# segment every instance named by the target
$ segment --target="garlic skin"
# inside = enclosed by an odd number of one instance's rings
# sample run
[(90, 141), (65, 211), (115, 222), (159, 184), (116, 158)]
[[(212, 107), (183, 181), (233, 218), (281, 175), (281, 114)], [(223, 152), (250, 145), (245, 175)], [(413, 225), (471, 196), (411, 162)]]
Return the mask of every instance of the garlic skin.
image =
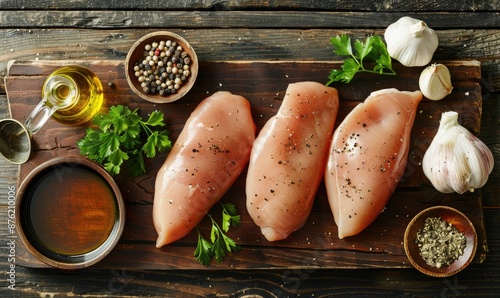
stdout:
[(492, 171), (494, 165), (494, 161), (492, 153), (486, 145), (474, 135), (458, 123), (458, 113), (451, 111), (442, 114), (439, 128), (429, 147), (424, 155), (422, 163), (423, 172), (437, 190), (443, 193), (451, 193), (455, 192), (461, 194), (482, 187), (487, 181), (489, 175)]
[(421, 74), (419, 78), (419, 86), (420, 90), (425, 97), (431, 100), (440, 100), (442, 99), (452, 92), (453, 87), (452, 86), (450, 73), (448, 69), (445, 65), (441, 64), (432, 64), (424, 69)]
[(387, 49), (390, 56), (404, 65), (408, 67), (421, 66), (427, 65), (432, 59), (433, 55), (437, 48), (439, 42), (437, 34), (433, 29), (429, 28), (425, 22), (407, 16), (401, 18), (396, 22), (388, 26), (385, 31), (384, 36), (387, 45)]

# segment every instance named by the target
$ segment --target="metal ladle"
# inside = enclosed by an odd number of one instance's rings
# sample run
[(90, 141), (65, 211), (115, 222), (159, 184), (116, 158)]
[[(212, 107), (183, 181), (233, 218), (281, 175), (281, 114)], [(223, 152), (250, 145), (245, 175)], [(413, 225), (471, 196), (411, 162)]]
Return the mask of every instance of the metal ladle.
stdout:
[(31, 151), (31, 135), (24, 125), (18, 121), (14, 119), (4, 119), (0, 121), (0, 154), (7, 160), (12, 163), (17, 164), (21, 164), (26, 162), (29, 158)]
[[(26, 162), (29, 158), (31, 151), (31, 136), (39, 130), (55, 111), (68, 106), (67, 101), (59, 101), (51, 98), (52, 94), (44, 97), (31, 113), (24, 124), (14, 119), (6, 119), (0, 120), (0, 155), (10, 162), (16, 164), (21, 164)], [(68, 88), (64, 85), (72, 83), (63, 77), (52, 77), (56, 79), (45, 82), (45, 86), (50, 86), (56, 88)], [(74, 96), (74, 94), (67, 94), (67, 96)]]

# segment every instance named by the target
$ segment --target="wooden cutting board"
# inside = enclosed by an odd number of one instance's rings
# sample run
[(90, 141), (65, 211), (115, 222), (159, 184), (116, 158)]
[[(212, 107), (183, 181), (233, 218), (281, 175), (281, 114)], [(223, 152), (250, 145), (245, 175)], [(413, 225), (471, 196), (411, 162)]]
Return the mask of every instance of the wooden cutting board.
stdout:
[[(340, 240), (327, 200), (324, 185), (319, 188), (313, 210), (305, 226), (285, 240), (271, 243), (262, 236), (258, 227), (254, 225), (245, 208), (245, 171), (222, 200), (236, 204), (243, 223), (228, 234), (244, 247), (242, 251), (231, 254), (220, 264), (213, 262), (208, 268), (201, 265), (192, 257), (196, 246), (197, 234), (193, 233), (171, 245), (159, 249), (155, 248), (156, 233), (152, 221), (152, 206), (155, 176), (166, 157), (166, 152), (147, 162), (148, 174), (134, 179), (124, 176), (115, 177), (126, 200), (127, 214), (125, 230), (120, 242), (109, 256), (94, 266), (102, 268), (141, 269), (209, 269), (340, 268), (410, 267), (403, 249), (403, 236), (407, 223), (420, 211), (433, 205), (445, 205), (457, 208), (469, 217), (478, 231), (479, 239), (475, 262), (483, 261), (488, 251), (485, 232), (480, 190), (462, 195), (438, 193), (421, 172), (421, 159), (438, 128), (441, 112), (453, 110), (459, 113), (459, 122), (474, 133), (479, 134), (481, 113), (480, 63), (476, 61), (444, 61), (451, 73), (454, 88), (452, 94), (440, 101), (423, 100), (420, 104), (413, 129), (408, 163), (403, 179), (384, 211), (375, 222), (359, 235)], [(69, 64), (83, 65), (95, 72), (103, 83), (105, 98), (104, 112), (111, 105), (122, 104), (138, 110), (144, 116), (156, 109), (164, 112), (172, 140), (176, 139), (190, 113), (202, 99), (219, 90), (225, 90), (245, 97), (252, 103), (252, 111), (258, 130), (278, 110), (288, 84), (300, 81), (326, 82), (330, 69), (340, 67), (340, 62), (246, 61), (222, 62), (202, 62), (196, 84), (184, 99), (168, 104), (154, 104), (143, 100), (133, 94), (126, 82), (123, 61), (11, 61), (5, 81), (12, 117), (23, 122), (40, 99), (41, 87), (46, 77), (58, 67)], [(341, 121), (357, 103), (361, 102), (373, 91), (386, 88), (413, 91), (418, 89), (418, 77), (423, 68), (407, 68), (398, 64), (394, 66), (398, 76), (384, 76), (369, 74), (358, 74), (350, 84), (338, 83), (334, 85), (339, 91), (341, 104), (337, 122)], [(33, 150), (30, 160), (19, 168), (19, 182), (37, 165), (54, 157), (80, 155), (75, 143), (83, 137), (88, 124), (72, 127), (50, 120), (33, 138)], [(17, 264), (29, 267), (47, 267), (34, 257), (19, 243), (17, 249)], [(209, 226), (208, 221), (202, 221), (201, 227), (204, 232)]]

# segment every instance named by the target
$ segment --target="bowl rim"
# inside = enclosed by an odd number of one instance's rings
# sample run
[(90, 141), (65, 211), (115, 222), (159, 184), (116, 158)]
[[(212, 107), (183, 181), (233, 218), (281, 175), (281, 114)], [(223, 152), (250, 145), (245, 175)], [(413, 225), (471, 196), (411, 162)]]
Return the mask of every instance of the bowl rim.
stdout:
[[(81, 269), (95, 264), (103, 259), (113, 250), (123, 234), (126, 219), (125, 214), (125, 204), (120, 189), (110, 174), (99, 165), (92, 161), (82, 157), (55, 157), (37, 166), (29, 172), (20, 185), (16, 195), (15, 210), (16, 221), (15, 222), (17, 234), (28, 251), (39, 260), (52, 267), (63, 269)], [(24, 230), (21, 209), (23, 201), (23, 197), (30, 184), (38, 175), (54, 166), (64, 164), (76, 164), (83, 166), (92, 170), (105, 180), (112, 189), (117, 207), (117, 215), (118, 219), (111, 231), (107, 239), (97, 248), (92, 251), (102, 249), (100, 253), (91, 258), (85, 258), (84, 261), (71, 263), (53, 259), (39, 251), (30, 241), (27, 237)]]
[[(407, 226), (404, 235), (404, 248), (406, 255), (412, 266), (422, 273), (435, 277), (449, 277), (465, 269), (472, 261), (474, 259), (477, 247), (478, 236), (474, 225), (465, 214), (453, 207), (439, 205), (424, 209), (414, 216)], [(442, 211), (453, 213), (461, 222), (466, 223), (466, 228), (470, 228), (470, 233), (466, 234), (466, 248), (463, 255), (449, 266), (441, 268), (436, 268), (425, 264), (421, 265), (421, 261), (417, 261), (414, 257), (421, 257), (412, 255), (412, 248), (409, 246), (414, 246), (414, 240), (410, 241), (410, 234), (419, 230), (422, 224), (416, 226), (417, 221), (422, 218), (435, 217)], [(464, 233), (464, 229), (460, 226), (454, 225), (460, 232)], [(465, 255), (466, 259), (463, 258)]]
[[(129, 86), (134, 93), (141, 98), (147, 101), (155, 103), (169, 103), (180, 99), (190, 91), (194, 84), (197, 78), (199, 68), (199, 64), (196, 52), (189, 42), (181, 36), (173, 32), (162, 30), (164, 31), (157, 31), (149, 33), (143, 36), (136, 41), (134, 43), (130, 48), (125, 59), (125, 69), (126, 79)], [(191, 60), (190, 75), (187, 83), (182, 86), (177, 93), (166, 96), (146, 94), (136, 87), (137, 82), (133, 81), (135, 77), (133, 70), (133, 66), (135, 62), (133, 58), (137, 55), (135, 50), (142, 48), (147, 43), (157, 40), (163, 36), (169, 39), (171, 39), (179, 43), (180, 42), (183, 49), (189, 53)]]

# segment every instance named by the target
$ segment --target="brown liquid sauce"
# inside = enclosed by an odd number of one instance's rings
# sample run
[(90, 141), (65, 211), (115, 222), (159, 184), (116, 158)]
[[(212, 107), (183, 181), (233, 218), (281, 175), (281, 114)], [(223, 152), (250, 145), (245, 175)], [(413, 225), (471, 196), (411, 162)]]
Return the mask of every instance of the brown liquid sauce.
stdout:
[(91, 169), (80, 165), (66, 164), (49, 168), (36, 176), (32, 184), (26, 192), (22, 209), (25, 215), (25, 229), (32, 244), (43, 253), (57, 259), (57, 255), (62, 258), (81, 256), (94, 250), (104, 243), (110, 234), (117, 220), (118, 208), (113, 191), (106, 181)]

